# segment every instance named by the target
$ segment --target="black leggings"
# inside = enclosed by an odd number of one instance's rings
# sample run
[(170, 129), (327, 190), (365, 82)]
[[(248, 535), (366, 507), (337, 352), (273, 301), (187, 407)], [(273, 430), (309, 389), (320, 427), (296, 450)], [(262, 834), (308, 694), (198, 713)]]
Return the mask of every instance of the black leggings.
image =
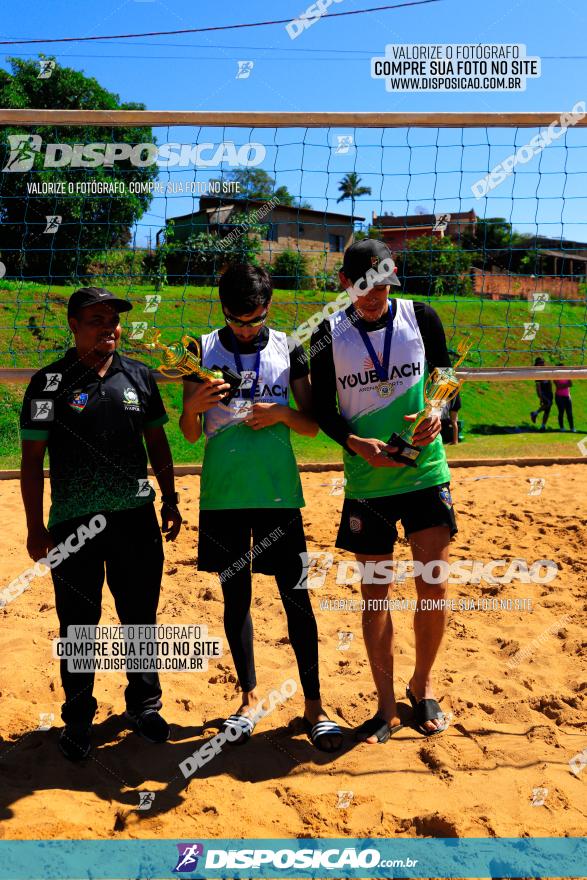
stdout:
[(574, 432), (574, 424), (571, 397), (557, 396), (556, 394), (555, 399), (558, 411), (558, 418), (559, 428), (563, 430), (564, 424), (564, 415), (566, 414), (568, 419), (570, 430)]
[[(292, 590), (299, 581), (299, 573), (283, 571), (275, 576), (286, 615), (289, 638), (296, 657), (303, 694), (308, 699), (318, 699), (320, 695), (318, 667), (318, 635), (316, 622), (307, 590)], [(251, 571), (247, 567), (222, 582), (224, 598), (224, 628), (231, 651), (241, 689), (245, 692), (253, 690), (256, 686), (253, 640), (253, 626), (250, 611), (252, 595)]]

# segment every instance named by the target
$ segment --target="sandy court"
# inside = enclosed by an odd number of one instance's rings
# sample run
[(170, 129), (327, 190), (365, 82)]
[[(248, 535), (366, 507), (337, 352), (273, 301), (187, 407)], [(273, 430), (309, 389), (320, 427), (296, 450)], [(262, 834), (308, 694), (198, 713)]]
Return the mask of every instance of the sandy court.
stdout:
[[(523, 468), (504, 466), (453, 469), (453, 493), (460, 530), (452, 546), (453, 559), (553, 559), (561, 571), (549, 584), (452, 585), (454, 598), (532, 599), (532, 610), (458, 611), (450, 615), (446, 640), (437, 665), (437, 695), (454, 720), (446, 734), (427, 740), (408, 726), (384, 746), (355, 745), (350, 736), (343, 752), (331, 757), (314, 750), (300, 728), (300, 694), (261, 721), (247, 747), (225, 750), (186, 782), (177, 764), (215, 733), (219, 722), (239, 706), (230, 654), (211, 664), (207, 672), (163, 674), (164, 714), (172, 724), (172, 742), (158, 747), (141, 741), (123, 724), (123, 673), (100, 674), (95, 691), (99, 704), (92, 757), (82, 766), (69, 765), (57, 751), (61, 695), (57, 662), (51, 658), (51, 640), (58, 632), (50, 577), (36, 578), (29, 590), (1, 610), (2, 785), (1, 834), (7, 838), (151, 838), (408, 836), (519, 836), (584, 835), (587, 829), (584, 790), (587, 773), (573, 775), (568, 762), (587, 747), (585, 652), (585, 555), (584, 500), (587, 495), (587, 468), (581, 464)], [(312, 596), (320, 635), (322, 690), (329, 711), (348, 731), (374, 712), (374, 692), (362, 639), (360, 612), (325, 608), (328, 599), (359, 598), (358, 586), (337, 586), (333, 569)], [(168, 546), (159, 619), (163, 622), (207, 624), (211, 635), (222, 636), (222, 599), (216, 575), (195, 572), (198, 477), (183, 477), (178, 480), (186, 523), (175, 546)], [(270, 578), (255, 576), (253, 610), (259, 683), (264, 692), (297, 675), (276, 586)], [(306, 531), (310, 550), (332, 552), (343, 497), (330, 491), (340, 472), (303, 474)], [(16, 481), (0, 481), (3, 527), (0, 542), (2, 587), (29, 566), (24, 544), (24, 517)], [(402, 703), (413, 662), (412, 612), (396, 610), (396, 690)], [(157, 793), (150, 811), (137, 811), (139, 789)], [(111, 597), (106, 590), (102, 623), (116, 623)], [(414, 581), (410, 580), (393, 588), (399, 598), (414, 598)], [(55, 713), (51, 730), (38, 731), (39, 713)], [(541, 495), (529, 495), (529, 477), (546, 479)], [(354, 633), (347, 650), (339, 650), (339, 631)], [(541, 806), (531, 804), (538, 788), (549, 789)], [(397, 556), (408, 559), (408, 545), (401, 539)], [(508, 665), (518, 650), (524, 652), (521, 662)]]

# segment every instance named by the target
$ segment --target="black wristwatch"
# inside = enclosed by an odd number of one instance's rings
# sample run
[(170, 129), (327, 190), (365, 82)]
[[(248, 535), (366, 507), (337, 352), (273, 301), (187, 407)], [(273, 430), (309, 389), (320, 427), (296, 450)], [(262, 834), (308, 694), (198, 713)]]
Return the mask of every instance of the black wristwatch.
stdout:
[(180, 497), (178, 492), (174, 492), (176, 493), (162, 495), (162, 504), (171, 507), (176, 508), (179, 503)]

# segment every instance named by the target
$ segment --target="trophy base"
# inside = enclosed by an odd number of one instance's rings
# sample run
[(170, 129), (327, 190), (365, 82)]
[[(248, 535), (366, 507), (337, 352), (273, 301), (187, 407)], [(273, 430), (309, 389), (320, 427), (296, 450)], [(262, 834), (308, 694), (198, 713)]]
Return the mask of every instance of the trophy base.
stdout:
[(422, 448), (412, 445), (405, 440), (397, 433), (393, 433), (387, 442), (389, 445), (397, 447), (397, 453), (387, 453), (388, 457), (393, 460), (404, 464), (411, 467), (417, 467), (417, 460)]

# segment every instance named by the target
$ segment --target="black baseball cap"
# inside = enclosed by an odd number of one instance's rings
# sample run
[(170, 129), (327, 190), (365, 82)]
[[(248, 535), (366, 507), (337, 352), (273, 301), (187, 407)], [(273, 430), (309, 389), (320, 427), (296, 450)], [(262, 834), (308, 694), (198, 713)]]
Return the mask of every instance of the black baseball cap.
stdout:
[(132, 304), (125, 300), (117, 298), (113, 293), (103, 288), (91, 287), (84, 287), (74, 292), (69, 299), (67, 311), (68, 318), (73, 317), (78, 313), (80, 309), (99, 303), (105, 303), (120, 312), (130, 311), (133, 307)]
[[(345, 251), (343, 260), (342, 271), (347, 278), (354, 284), (361, 278), (366, 278), (368, 271), (372, 269), (377, 270), (382, 261), (390, 261), (388, 265), (394, 266), (393, 258), (389, 249), (383, 241), (375, 239), (366, 239), (353, 244)], [(401, 286), (394, 267), (391, 271), (382, 271), (382, 275), (378, 273), (377, 280), (377, 285), (386, 285)]]

